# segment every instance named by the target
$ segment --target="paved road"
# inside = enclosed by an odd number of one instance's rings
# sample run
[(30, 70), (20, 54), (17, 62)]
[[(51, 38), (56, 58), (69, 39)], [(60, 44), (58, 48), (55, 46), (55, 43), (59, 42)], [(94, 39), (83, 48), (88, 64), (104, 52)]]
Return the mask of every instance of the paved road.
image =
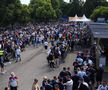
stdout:
[(63, 66), (67, 66), (66, 67), (70, 66), (72, 71), (73, 68), (72, 65), (74, 59), (76, 55), (74, 54), (69, 54), (66, 59), (66, 62), (65, 63), (60, 65), (60, 67), (53, 71), (51, 71), (48, 67), (47, 61), (46, 58), (47, 55), (46, 52), (43, 52), (44, 50), (42, 46), (38, 47), (40, 48), (35, 48), (31, 47), (27, 48), (26, 51), (25, 50), (22, 54), (22, 61), (18, 63), (12, 63), (12, 64), (7, 66), (6, 69), (7, 67), (7, 73), (4, 75), (0, 75), (0, 90), (4, 90), (4, 87), (7, 86), (8, 80), (8, 78), (10, 74), (10, 72), (13, 72), (11, 71), (15, 72), (19, 79), (19, 89), (17, 90), (31, 90), (32, 82), (33, 84), (33, 79), (35, 78), (39, 79), (39, 83), (41, 86), (41, 83), (43, 76), (46, 76), (50, 78), (51, 79), (54, 75), (58, 75), (61, 70), (62, 70)]

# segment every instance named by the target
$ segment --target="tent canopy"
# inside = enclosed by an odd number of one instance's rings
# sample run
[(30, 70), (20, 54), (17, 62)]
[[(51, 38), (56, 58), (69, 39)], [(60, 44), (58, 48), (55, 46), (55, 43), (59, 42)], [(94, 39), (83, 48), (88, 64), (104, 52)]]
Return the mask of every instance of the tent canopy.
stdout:
[(69, 21), (77, 21), (79, 19), (77, 15), (73, 16), (75, 17), (69, 17)]
[(80, 22), (88, 22), (92, 20), (88, 19), (84, 14), (82, 17), (78, 17), (76, 14), (75, 17), (69, 17), (69, 22), (73, 21)]

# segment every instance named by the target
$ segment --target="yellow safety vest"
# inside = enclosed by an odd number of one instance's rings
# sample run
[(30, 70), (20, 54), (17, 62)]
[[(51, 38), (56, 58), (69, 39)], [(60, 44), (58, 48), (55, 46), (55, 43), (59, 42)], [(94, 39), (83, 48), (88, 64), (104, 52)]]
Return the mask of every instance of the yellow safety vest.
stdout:
[(0, 50), (0, 56), (3, 56), (4, 52), (3, 50)]

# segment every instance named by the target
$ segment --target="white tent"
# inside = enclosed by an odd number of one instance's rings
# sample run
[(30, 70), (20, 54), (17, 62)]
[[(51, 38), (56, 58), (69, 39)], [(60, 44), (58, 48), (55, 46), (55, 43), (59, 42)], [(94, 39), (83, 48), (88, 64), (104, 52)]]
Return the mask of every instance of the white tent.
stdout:
[(89, 19), (84, 15), (83, 16), (81, 19), (82, 22), (88, 22), (92, 20)]
[(75, 17), (69, 17), (69, 22), (73, 21), (76, 22), (90, 22), (92, 20), (88, 19), (84, 14), (83, 17), (78, 17), (76, 14)]
[(72, 21), (77, 21), (78, 19), (77, 13), (74, 17), (69, 17), (69, 18), (70, 23)]

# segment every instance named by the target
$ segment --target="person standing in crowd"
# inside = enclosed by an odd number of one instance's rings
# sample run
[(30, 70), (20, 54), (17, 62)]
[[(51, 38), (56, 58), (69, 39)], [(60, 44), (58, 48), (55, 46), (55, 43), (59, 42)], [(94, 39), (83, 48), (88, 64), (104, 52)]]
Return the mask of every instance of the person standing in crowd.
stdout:
[(79, 77), (83, 78), (83, 76), (86, 76), (86, 71), (84, 71), (83, 66), (80, 70), (79, 68), (78, 75)]
[(83, 78), (80, 78), (78, 88), (77, 86), (77, 90), (89, 90), (89, 85), (85, 82)]
[(73, 80), (69, 77), (71, 76), (67, 76), (67, 78), (66, 76), (67, 82), (63, 84), (67, 87), (65, 87), (66, 89), (64, 90), (72, 90), (73, 84)]
[(102, 84), (99, 85), (97, 90), (108, 90), (108, 86), (106, 81), (103, 81)]
[(74, 40), (71, 40), (71, 47), (70, 45), (71, 49), (71, 53), (74, 49)]
[(40, 89), (41, 90), (45, 90), (45, 88), (41, 86)]
[(35, 78), (32, 86), (32, 90), (40, 90), (40, 88), (38, 84), (38, 80), (36, 79)]
[(4, 51), (2, 49), (2, 45), (0, 43), (0, 61), (1, 73), (5, 74), (3, 73), (5, 73), (4, 66)]
[(66, 83), (66, 75), (67, 75), (66, 71), (66, 67), (63, 67), (63, 69), (59, 74), (59, 78), (62, 78), (63, 79), (63, 83)]
[(60, 61), (59, 59), (61, 54), (60, 49), (59, 51), (58, 47), (55, 47), (54, 54), (55, 63), (56, 67), (59, 67)]
[(49, 78), (45, 86), (45, 90), (53, 90), (53, 86), (51, 84), (51, 80)]
[(79, 68), (80, 67), (84, 64), (83, 63), (84, 60), (80, 57), (81, 58), (76, 58), (76, 59), (78, 63)]
[(48, 61), (51, 69), (54, 69), (55, 68), (54, 59), (53, 53), (50, 53), (47, 58)]
[(10, 90), (18, 90), (18, 78), (13, 71), (12, 73), (11, 71), (11, 76), (9, 77), (9, 81), (8, 85), (10, 88)]
[(60, 85), (56, 84), (55, 83), (54, 88), (53, 90), (60, 90), (59, 86)]
[(66, 72), (67, 76), (71, 76), (70, 77), (72, 76), (71, 72), (70, 67), (67, 67), (67, 71)]
[(90, 79), (92, 86), (93, 87), (95, 83), (95, 76), (96, 70), (92, 67), (94, 66), (89, 66), (87, 70), (89, 74), (88, 75)]
[(61, 77), (58, 82), (58, 83), (60, 90), (64, 90), (63, 79)]
[(45, 87), (46, 84), (48, 79), (46, 75), (45, 77), (44, 75), (42, 83), (42, 87)]
[(77, 74), (77, 71), (75, 71), (73, 76), (72, 77), (73, 82), (73, 86), (72, 90), (77, 90), (77, 89), (79, 82), (78, 82), (80, 78)]
[(16, 62), (21, 61), (21, 50), (19, 46), (18, 45), (15, 51), (16, 61)]
[(48, 42), (46, 41), (45, 40), (44, 45), (45, 50), (49, 49), (48, 48)]
[[(102, 82), (104, 70), (102, 66), (102, 64), (100, 64), (98, 70), (97, 68), (96, 76), (97, 86)], [(96, 88), (97, 88), (97, 87), (96, 86)]]
[(54, 87), (57, 83), (58, 85), (57, 78), (58, 77), (54, 76), (52, 81), (51, 82), (52, 87), (53, 85), (53, 90), (54, 88)]

